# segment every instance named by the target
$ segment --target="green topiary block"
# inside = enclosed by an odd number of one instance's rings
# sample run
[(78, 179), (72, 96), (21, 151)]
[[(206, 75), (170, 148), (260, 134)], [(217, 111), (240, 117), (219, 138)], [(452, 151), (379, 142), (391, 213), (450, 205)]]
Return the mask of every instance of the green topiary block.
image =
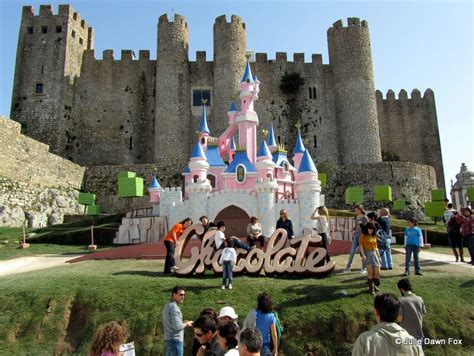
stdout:
[(435, 201), (433, 202), (428, 202), (425, 204), (424, 211), (425, 215), (429, 217), (443, 217), (445, 209), (443, 201)]
[(474, 188), (467, 188), (467, 194), (469, 201), (470, 203), (471, 201), (471, 207), (474, 200)]
[(136, 173), (134, 172), (124, 171), (126, 172), (120, 172), (118, 175), (119, 180), (121, 178), (132, 178), (136, 177)]
[(142, 197), (144, 194), (144, 178), (135, 177), (133, 178), (119, 178), (118, 183), (119, 193), (119, 197), (123, 198), (126, 197)]
[(363, 188), (359, 187), (350, 187), (346, 189), (345, 194), (345, 203), (348, 204), (356, 203), (357, 204), (361, 204), (363, 201)]
[(390, 186), (375, 186), (374, 189), (375, 197), (375, 201), (382, 202), (388, 202), (392, 201), (392, 190)]
[(95, 194), (90, 193), (80, 192), (79, 195), (78, 199), (78, 203), (84, 205), (94, 205), (95, 203), (95, 198), (96, 198)]
[(446, 197), (445, 193), (443, 189), (434, 189), (432, 190), (431, 191), (431, 201), (434, 202), (439, 201), (443, 201)]
[(395, 200), (393, 203), (393, 209), (396, 210), (401, 210), (405, 209), (406, 205), (406, 204), (405, 200), (399, 199), (400, 200)]
[(100, 215), (101, 213), (101, 209), (99, 205), (88, 205), (87, 208), (87, 215), (92, 216)]
[(318, 176), (321, 183), (321, 187), (324, 188), (326, 188), (327, 184), (327, 177), (326, 173), (319, 173)]

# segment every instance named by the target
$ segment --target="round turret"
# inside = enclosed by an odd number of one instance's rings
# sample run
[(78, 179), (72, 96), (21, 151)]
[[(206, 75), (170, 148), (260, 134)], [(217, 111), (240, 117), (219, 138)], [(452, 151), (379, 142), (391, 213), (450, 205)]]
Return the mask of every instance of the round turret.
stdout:
[(213, 97), (214, 101), (211, 105), (212, 109), (212, 114), (209, 118), (211, 127), (218, 132), (224, 132), (227, 127), (227, 122), (226, 122), (228, 103), (238, 98), (239, 88), (239, 84), (245, 69), (246, 59), (246, 31), (245, 24), (240, 17), (233, 15), (228, 23), (224, 14), (216, 18), (214, 25), (214, 90)]
[[(157, 50), (156, 73), (155, 128), (154, 155), (155, 161), (166, 166), (170, 172), (177, 172), (178, 168), (186, 163), (185, 158), (176, 147), (176, 142), (180, 142), (184, 148), (191, 147), (194, 133), (189, 128), (194, 126), (191, 120), (191, 109), (189, 105), (182, 105), (190, 102), (188, 47), (189, 34), (187, 24), (184, 17), (176, 14), (171, 22), (165, 13), (159, 18), (158, 27), (158, 41)], [(181, 118), (178, 120), (170, 120), (170, 118)]]
[(381, 162), (381, 151), (373, 73), (370, 39), (367, 21), (361, 21), (357, 18), (348, 18), (348, 27), (344, 27), (341, 20), (337, 22), (327, 31), (328, 39), (329, 57), (336, 97), (337, 117), (341, 140), (339, 151), (342, 164), (367, 163)]

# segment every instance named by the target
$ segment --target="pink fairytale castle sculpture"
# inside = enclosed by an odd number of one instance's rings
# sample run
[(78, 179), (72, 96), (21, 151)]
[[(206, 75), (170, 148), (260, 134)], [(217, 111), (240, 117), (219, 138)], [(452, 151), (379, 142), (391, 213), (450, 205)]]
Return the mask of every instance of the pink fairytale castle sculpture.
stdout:
[[(171, 226), (189, 215), (196, 223), (201, 215), (207, 215), (211, 221), (215, 220), (223, 210), (230, 207), (242, 211), (243, 215), (259, 217), (264, 235), (269, 236), (274, 232), (280, 209), (286, 209), (293, 223), (295, 234), (300, 237), (303, 228), (312, 228), (314, 224), (310, 217), (316, 207), (321, 206), (320, 184), (316, 167), (309, 153), (305, 148), (299, 131), (294, 151), (293, 164), (289, 162), (286, 151), (276, 143), (272, 124), (269, 129), (267, 141), (261, 141), (257, 148), (257, 128), (259, 124), (258, 116), (254, 109), (254, 101), (258, 99), (260, 82), (256, 76), (252, 76), (250, 65), (248, 62), (240, 85), (240, 112), (234, 102), (231, 103), (228, 113), (229, 128), (219, 137), (211, 137), (206, 115), (206, 106), (202, 105), (202, 112), (197, 143), (194, 146), (188, 166), (183, 170), (184, 182), (184, 195), (180, 187), (162, 189), (154, 178), (149, 189), (154, 203), (160, 203), (154, 206), (154, 215), (168, 216), (168, 225)], [(235, 148), (235, 133), (238, 137), (238, 146)]]

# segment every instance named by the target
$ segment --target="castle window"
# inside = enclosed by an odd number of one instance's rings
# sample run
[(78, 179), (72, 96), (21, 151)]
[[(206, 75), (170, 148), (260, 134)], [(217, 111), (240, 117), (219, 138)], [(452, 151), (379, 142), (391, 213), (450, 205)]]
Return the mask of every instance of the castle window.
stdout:
[(71, 32), (71, 35), (74, 39), (76, 36), (76, 34), (74, 30)]
[(129, 142), (129, 150), (132, 150), (133, 148), (133, 139), (134, 138), (130, 137)]
[(210, 182), (212, 188), (215, 189), (216, 187), (216, 177), (214, 175), (210, 174), (209, 175), (208, 173), (207, 178)]
[(48, 32), (48, 27), (46, 26), (42, 26), (41, 29), (42, 33), (45, 34)]
[(282, 137), (278, 136), (277, 137), (278, 144), (281, 144), (281, 138)]
[(62, 26), (56, 26), (56, 31), (57, 33), (61, 33), (62, 31)]
[(313, 99), (317, 99), (317, 94), (316, 87), (314, 87), (312, 88), (313, 92)]
[(83, 45), (83, 39), (81, 38), (79, 38), (79, 41), (80, 45)]
[(209, 90), (193, 90), (193, 106), (200, 106), (203, 104), (203, 100), (205, 101), (205, 105), (209, 107), (211, 104), (211, 91)]
[(288, 162), (284, 162), (283, 166), (283, 170), (284, 172), (288, 172), (289, 170), (289, 166)]
[(198, 182), (199, 176), (198, 175), (194, 175), (193, 177), (193, 181), (194, 183)]
[(308, 88), (309, 94), (309, 99), (312, 99), (312, 88)]
[(316, 148), (318, 147), (317, 142), (317, 138), (315, 134), (314, 136), (314, 143), (313, 147)]
[(38, 93), (43, 93), (44, 87), (42, 83), (37, 83), (36, 86), (35, 92)]
[(73, 19), (76, 20), (77, 20), (77, 14), (78, 16), (77, 12), (74, 12), (73, 15)]
[(29, 34), (33, 34), (33, 26), (28, 26), (27, 29), (27, 33)]
[(246, 170), (244, 165), (240, 164), (237, 166), (236, 173), (236, 181), (239, 183), (244, 183), (246, 179)]

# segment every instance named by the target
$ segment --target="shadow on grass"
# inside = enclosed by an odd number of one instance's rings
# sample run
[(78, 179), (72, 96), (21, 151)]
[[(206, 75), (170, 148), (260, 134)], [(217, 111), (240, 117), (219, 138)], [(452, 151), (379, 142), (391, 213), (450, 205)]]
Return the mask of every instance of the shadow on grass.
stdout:
[(173, 275), (167, 275), (162, 272), (146, 271), (119, 271), (121, 272), (116, 272), (111, 275), (137, 275), (147, 277), (151, 277), (155, 278), (158, 277), (175, 276)]
[(461, 288), (474, 288), (474, 279), (472, 279), (460, 285)]

